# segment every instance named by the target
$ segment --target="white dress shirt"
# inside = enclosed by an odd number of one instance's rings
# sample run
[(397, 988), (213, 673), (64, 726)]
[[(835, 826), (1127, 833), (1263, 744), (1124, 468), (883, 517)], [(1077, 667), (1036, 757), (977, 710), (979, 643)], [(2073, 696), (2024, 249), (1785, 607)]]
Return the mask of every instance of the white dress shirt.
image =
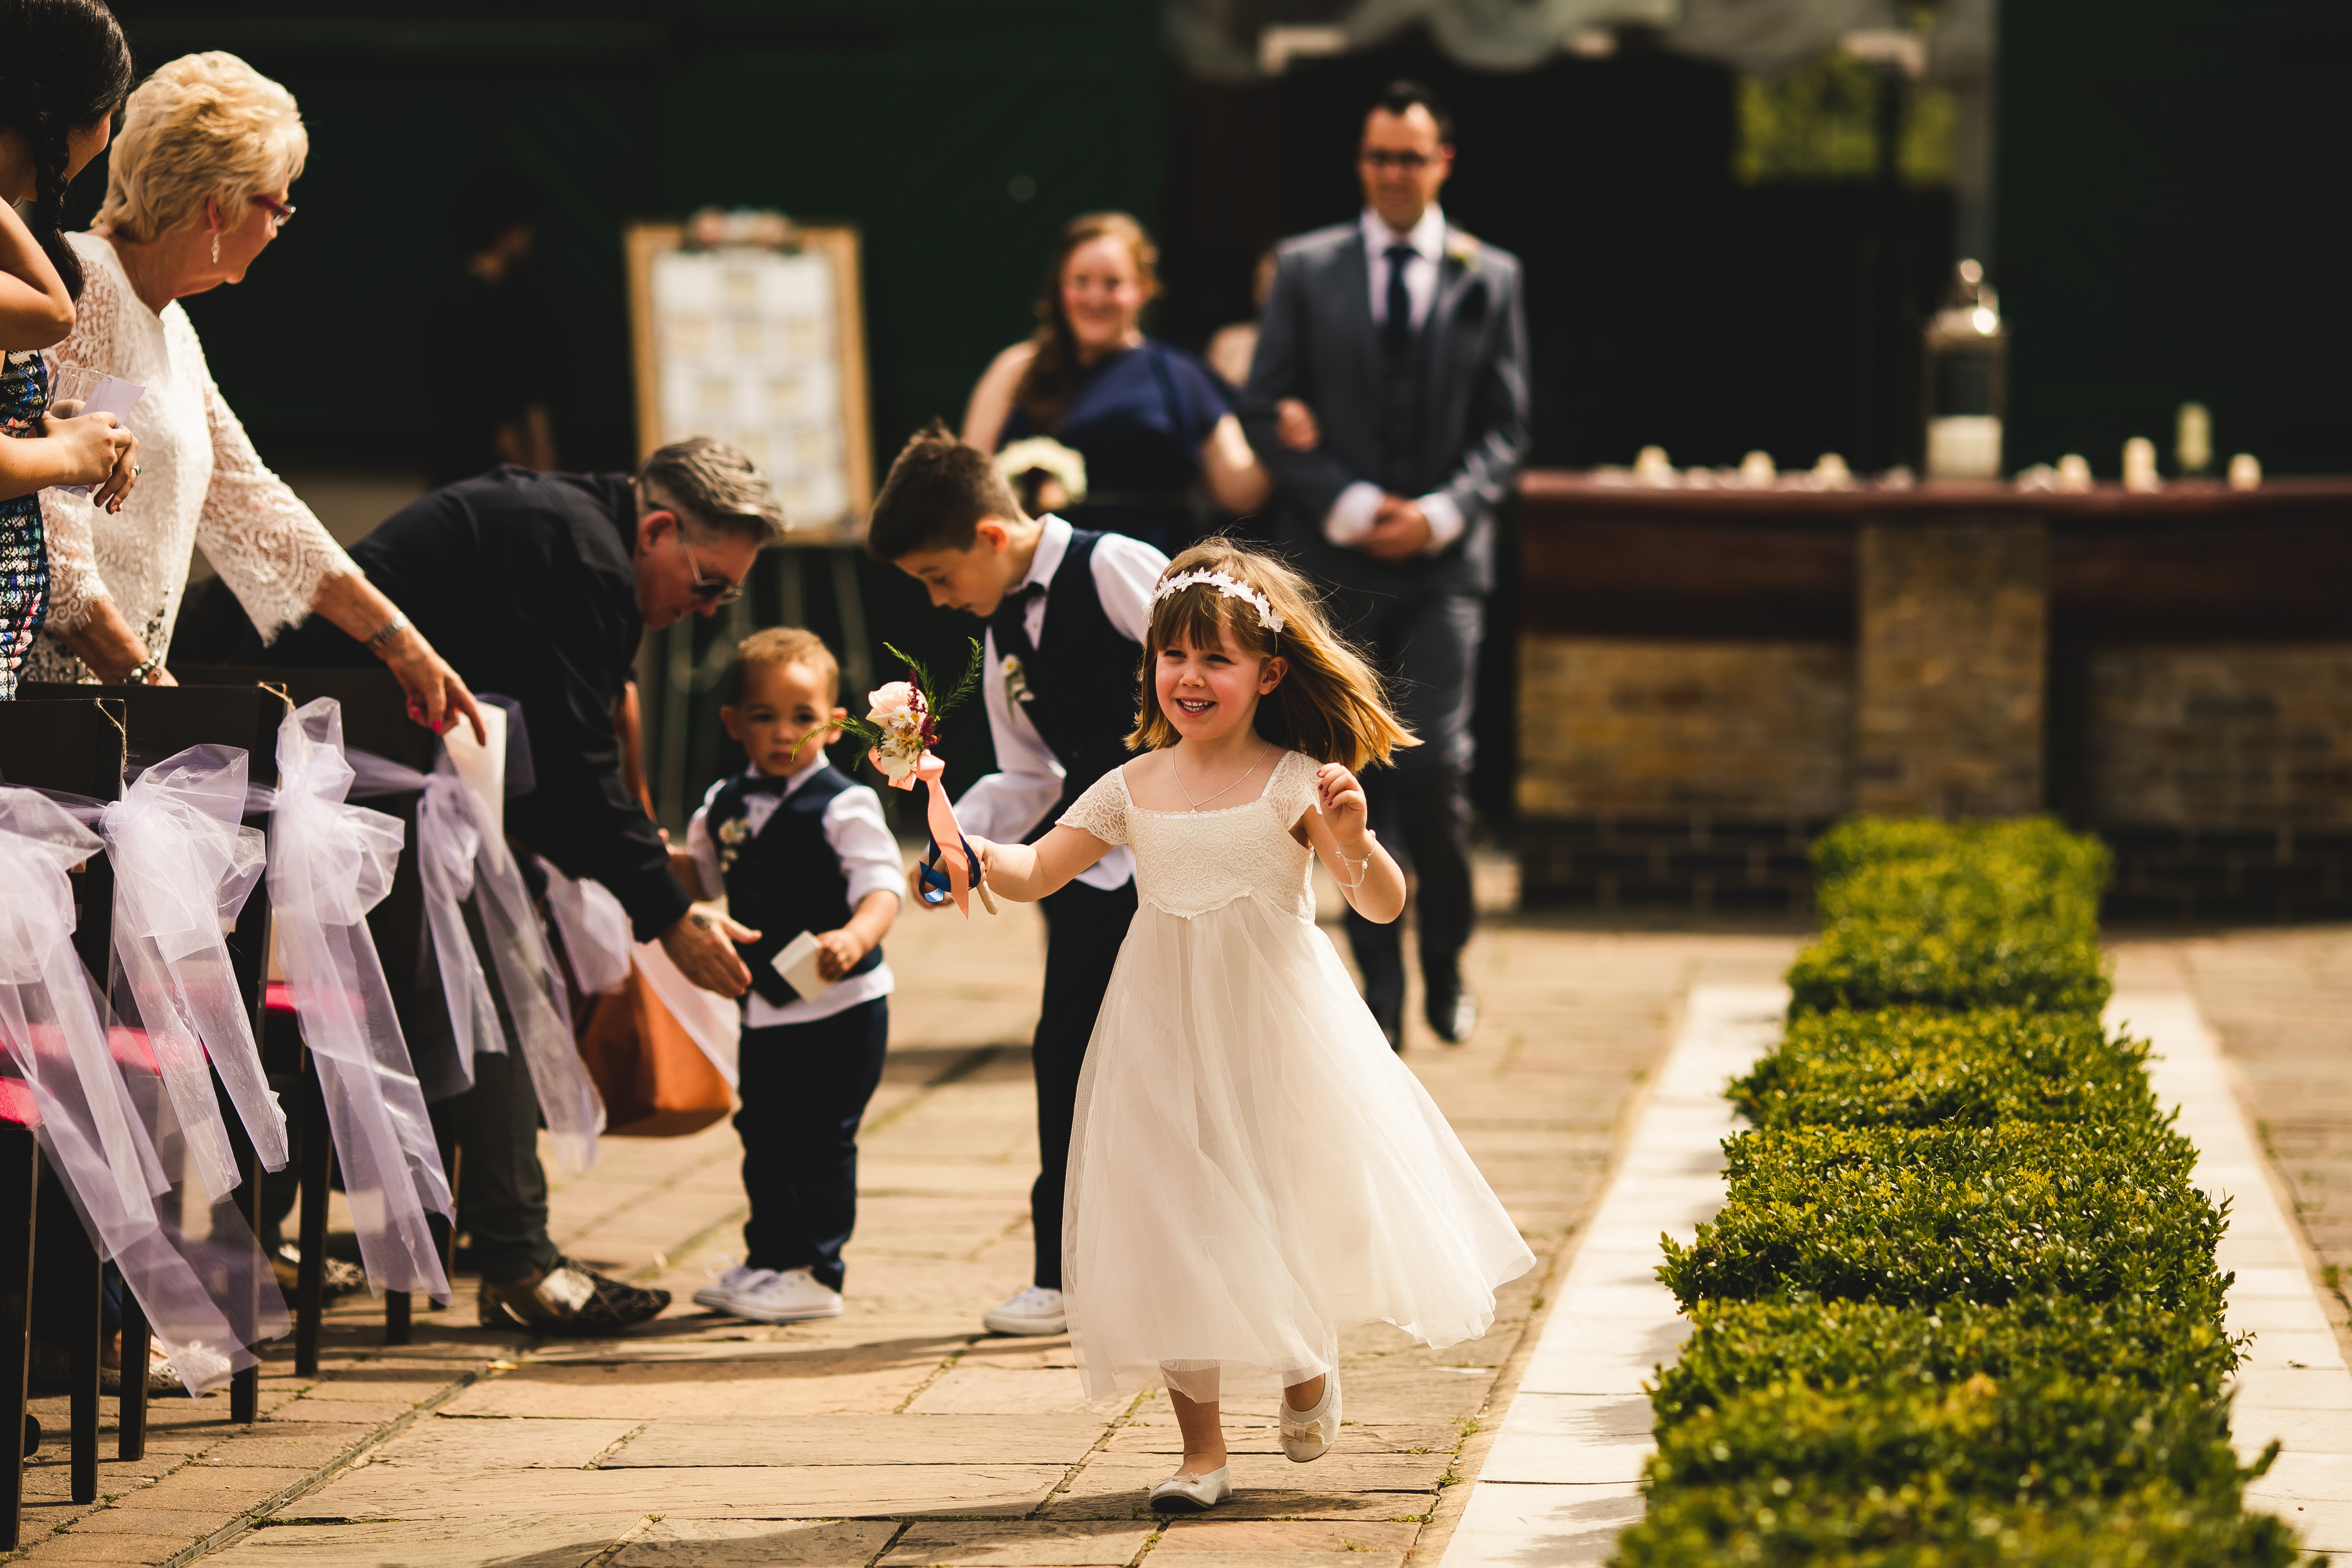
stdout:
[[(878, 795), (868, 786), (854, 783), (829, 801), (821, 821), (824, 834), (847, 880), (847, 903), (853, 913), (868, 894), (880, 890), (902, 898), (903, 875), (898, 847), (886, 822)], [(798, 999), (779, 1007), (753, 989), (744, 997), (744, 1024), (747, 1030), (816, 1021), (893, 991), (894, 979), (887, 959), (869, 971), (844, 978), (813, 1000)], [(688, 825), (687, 846), (698, 870), (702, 896), (714, 898), (725, 892), (716, 848), (706, 824), (709, 806), (728, 780), (715, 782)], [(751, 834), (757, 837), (785, 799), (797, 792), (827, 761), (822, 751), (789, 776), (781, 794), (751, 796), (745, 803), (745, 817)], [(756, 767), (747, 767), (744, 777), (756, 776)]]
[[(1397, 244), (1410, 246), (1414, 253), (1403, 267), (1413, 329), (1420, 329), (1428, 324), (1439, 287), (1447, 227), (1442, 208), (1432, 203), (1411, 231), (1399, 233), (1368, 206), (1360, 222), (1367, 253), (1371, 319), (1376, 328), (1385, 327), (1391, 264), (1387, 252)], [(1370, 481), (1357, 481), (1342, 491), (1327, 514), (1323, 528), (1328, 541), (1346, 548), (1359, 545), (1371, 531), (1384, 492)], [(1459, 538), (1466, 523), (1454, 499), (1439, 491), (1419, 497), (1432, 534), (1423, 554), (1436, 554)]]
[[(1003, 842), (1019, 842), (1061, 799), (1066, 772), (1031, 721), (1023, 704), (1009, 696), (1003, 661), (991, 630), (985, 641), (982, 691), (999, 770), (975, 781), (956, 803), (958, 821), (967, 831)], [(1097, 595), (1112, 627), (1140, 644), (1148, 624), (1151, 593), (1169, 559), (1155, 549), (1126, 536), (1105, 533), (1093, 549), (1090, 565)], [(1074, 531), (1070, 523), (1051, 515), (1042, 519), (1042, 533), (1028, 572), (1008, 593), (1032, 582), (1049, 587), (1069, 548)], [(1076, 880), (1103, 891), (1116, 890), (1133, 879), (1132, 850), (1118, 845)], [(1024, 629), (1034, 648), (1045, 648), (1047, 595), (1039, 594), (1024, 606)]]

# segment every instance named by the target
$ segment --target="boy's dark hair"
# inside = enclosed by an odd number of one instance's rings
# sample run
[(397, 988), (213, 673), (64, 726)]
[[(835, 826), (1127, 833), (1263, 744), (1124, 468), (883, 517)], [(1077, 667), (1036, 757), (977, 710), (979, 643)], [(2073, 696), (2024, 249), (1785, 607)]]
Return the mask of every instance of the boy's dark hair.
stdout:
[(725, 706), (740, 706), (749, 670), (755, 665), (801, 664), (808, 666), (831, 686), (836, 702), (839, 695), (839, 667), (834, 653), (815, 632), (800, 628), (778, 627), (760, 631), (740, 643), (727, 667), (723, 686)]
[(1384, 111), (1402, 117), (1416, 106), (1425, 109), (1434, 121), (1441, 144), (1452, 145), (1454, 136), (1454, 122), (1449, 111), (1432, 89), (1411, 78), (1399, 78), (1390, 82), (1381, 89), (1367, 112)]
[(942, 422), (936, 419), (910, 438), (893, 464), (873, 507), (867, 536), (868, 552), (879, 560), (893, 562), (913, 553), (938, 549), (970, 549), (976, 537), (976, 524), (989, 516), (1013, 522), (1025, 515), (987, 454), (961, 442)]

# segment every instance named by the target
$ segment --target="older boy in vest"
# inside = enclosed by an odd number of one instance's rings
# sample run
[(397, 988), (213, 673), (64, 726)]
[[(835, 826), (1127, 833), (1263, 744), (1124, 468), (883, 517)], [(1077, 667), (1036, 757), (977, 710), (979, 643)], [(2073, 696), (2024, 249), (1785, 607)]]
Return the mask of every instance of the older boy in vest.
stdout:
[[(712, 1311), (772, 1323), (839, 1315), (845, 1272), (841, 1254), (856, 1221), (856, 1131), (884, 1069), (892, 977), (879, 945), (898, 909), (899, 853), (875, 791), (833, 768), (813, 731), (837, 716), (838, 664), (814, 632), (782, 628), (761, 632), (741, 643), (729, 668), (722, 722), (751, 758), (743, 772), (715, 783), (689, 824), (687, 850), (672, 852), (673, 871), (698, 897), (727, 896), (730, 916), (756, 936), (737, 946), (752, 976), (740, 1042), (738, 1127), (744, 1147), (743, 1179), (750, 1205), (744, 1263), (728, 1267), (694, 1299)], [(803, 930), (816, 938), (818, 977), (831, 985), (805, 999), (774, 966), (774, 957)]]
[[(911, 439), (894, 465), (873, 510), (867, 548), (924, 583), (934, 604), (961, 610), (987, 621), (983, 693), (999, 771), (976, 781), (956, 804), (960, 824), (973, 835), (1025, 842), (1047, 831), (1079, 794), (1129, 755), (1123, 738), (1135, 724), (1140, 651), (1152, 590), (1168, 558), (1128, 537), (1080, 530), (1056, 517), (1028, 518), (986, 456), (935, 423)], [(1033, 1190), (1034, 1283), (983, 1315), (985, 1327), (1002, 1334), (1051, 1334), (1063, 1333), (1061, 1219), (1068, 1148), (1079, 1072), (1112, 968), (1136, 906), (1131, 852), (1121, 845), (1042, 904), (1049, 933), (1041, 1015), (1033, 1047), (1042, 1170)]]

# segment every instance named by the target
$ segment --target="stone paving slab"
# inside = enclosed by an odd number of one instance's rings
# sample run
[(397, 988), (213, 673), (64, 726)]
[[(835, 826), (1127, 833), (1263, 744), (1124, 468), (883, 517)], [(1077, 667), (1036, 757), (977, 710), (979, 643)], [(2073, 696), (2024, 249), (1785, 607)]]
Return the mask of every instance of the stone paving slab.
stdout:
[(1605, 1561), (1618, 1531), (1641, 1514), (1637, 1484), (1654, 1445), (1643, 1385), (1688, 1333), (1676, 1299), (1661, 1282), (1634, 1274), (1642, 1257), (1655, 1270), (1661, 1231), (1686, 1245), (1724, 1200), (1719, 1143), (1738, 1124), (1722, 1090), (1778, 1040), (1789, 994), (1780, 985), (1708, 985), (1691, 989), (1678, 1035), (1628, 1141), (1625, 1155), (1562, 1281), (1559, 1303), (1546, 1325), (1446, 1550), (1443, 1568), (1557, 1568)]

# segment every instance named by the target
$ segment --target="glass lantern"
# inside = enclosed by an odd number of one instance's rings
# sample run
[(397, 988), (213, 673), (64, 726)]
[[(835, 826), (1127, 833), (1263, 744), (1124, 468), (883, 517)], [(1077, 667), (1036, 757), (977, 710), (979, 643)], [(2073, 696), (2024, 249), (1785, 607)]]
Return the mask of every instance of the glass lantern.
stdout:
[(1925, 473), (1930, 478), (1991, 479), (2002, 475), (2002, 424), (2005, 408), (2009, 337), (1995, 290), (1984, 282), (1983, 267), (1974, 259), (1958, 261), (1943, 307), (1929, 319), (1924, 336)]

